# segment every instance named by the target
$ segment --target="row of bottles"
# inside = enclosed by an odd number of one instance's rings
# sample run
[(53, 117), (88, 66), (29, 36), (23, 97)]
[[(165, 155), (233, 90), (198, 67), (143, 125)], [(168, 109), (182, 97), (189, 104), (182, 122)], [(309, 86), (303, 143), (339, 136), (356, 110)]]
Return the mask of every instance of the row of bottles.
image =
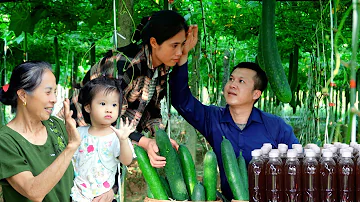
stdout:
[[(257, 202), (298, 202), (302, 201), (307, 202), (347, 202), (360, 201), (360, 158), (356, 161), (359, 148), (357, 144), (352, 147), (330, 145), (324, 146), (322, 150), (316, 145), (311, 144), (306, 146), (304, 151), (301, 145), (292, 145), (292, 149), (288, 149), (286, 145), (278, 145), (278, 149), (272, 149), (271, 145), (265, 143), (261, 149), (256, 149), (251, 152), (252, 158), (249, 164), (248, 169), (249, 189), (250, 201)], [(358, 186), (354, 187), (357, 181)]]

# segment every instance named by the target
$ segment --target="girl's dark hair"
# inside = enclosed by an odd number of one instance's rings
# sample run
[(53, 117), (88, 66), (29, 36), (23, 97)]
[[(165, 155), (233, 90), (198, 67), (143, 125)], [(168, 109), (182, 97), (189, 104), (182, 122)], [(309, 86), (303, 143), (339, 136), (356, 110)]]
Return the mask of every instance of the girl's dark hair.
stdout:
[(119, 80), (113, 78), (109, 78), (105, 76), (101, 76), (92, 80), (91, 80), (84, 85), (81, 89), (78, 97), (78, 101), (82, 106), (82, 112), (84, 119), (86, 123), (91, 124), (90, 115), (85, 109), (85, 106), (91, 103), (94, 98), (96, 94), (102, 92), (106, 94), (114, 92), (118, 92), (120, 94), (119, 101), (119, 115), (120, 117), (121, 107), (122, 109), (123, 92), (121, 88), (121, 84)]
[(46, 69), (51, 70), (51, 66), (49, 63), (42, 61), (29, 61), (21, 64), (17, 66), (13, 69), (10, 81), (8, 90), (6, 92), (0, 87), (0, 101), (5, 105), (11, 105), (13, 112), (17, 107), (17, 97), (18, 99), (17, 90), (24, 89), (28, 93), (32, 93), (40, 84), (42, 80), (42, 77)]
[(183, 30), (186, 32), (188, 31), (188, 27), (183, 16), (174, 11), (168, 10), (163, 10), (155, 13), (149, 18), (147, 19), (149, 20), (144, 27), (141, 33), (141, 37), (142, 41), (143, 44), (147, 44), (150, 49), (150, 38), (153, 37), (155, 38), (157, 43), (160, 45), (165, 41), (171, 38), (181, 31)]

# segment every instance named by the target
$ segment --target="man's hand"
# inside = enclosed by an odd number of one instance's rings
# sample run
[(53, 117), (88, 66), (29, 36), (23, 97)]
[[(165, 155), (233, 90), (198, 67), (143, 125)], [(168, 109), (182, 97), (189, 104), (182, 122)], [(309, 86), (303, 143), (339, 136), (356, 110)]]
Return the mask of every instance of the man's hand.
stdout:
[(188, 52), (195, 47), (196, 44), (198, 40), (198, 26), (196, 25), (190, 25), (187, 33), (186, 34), (186, 41), (183, 47), (182, 54), (178, 63), (178, 66), (182, 66), (188, 59)]
[(110, 191), (104, 193), (97, 197), (92, 200), (92, 202), (112, 202), (114, 198), (114, 194), (113, 189), (108, 190)]
[(190, 25), (187, 33), (186, 34), (186, 41), (183, 48), (183, 55), (187, 55), (190, 50), (194, 48), (197, 43), (198, 39), (198, 26), (196, 25)]

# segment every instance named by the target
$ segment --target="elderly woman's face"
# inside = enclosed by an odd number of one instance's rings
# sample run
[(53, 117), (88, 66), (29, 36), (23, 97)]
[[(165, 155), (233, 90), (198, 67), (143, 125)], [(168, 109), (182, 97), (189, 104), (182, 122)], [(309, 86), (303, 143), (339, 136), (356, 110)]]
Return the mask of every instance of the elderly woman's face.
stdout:
[(55, 104), (57, 100), (56, 95), (56, 79), (54, 75), (51, 71), (47, 69), (43, 74), (41, 83), (40, 84), (31, 94), (28, 94), (27, 105), (26, 107), (31, 115), (31, 116), (35, 116), (36, 118), (41, 120), (41, 121), (49, 119), (53, 109), (54, 105)]

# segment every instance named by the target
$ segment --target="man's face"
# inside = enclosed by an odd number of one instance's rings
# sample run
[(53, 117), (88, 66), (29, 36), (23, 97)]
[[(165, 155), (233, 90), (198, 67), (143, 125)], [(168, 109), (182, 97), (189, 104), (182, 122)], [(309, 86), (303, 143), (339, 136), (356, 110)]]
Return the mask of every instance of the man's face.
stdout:
[(257, 73), (253, 70), (248, 69), (244, 68), (237, 68), (231, 74), (229, 79), (224, 88), (224, 96), (228, 105), (232, 106), (236, 106), (253, 105), (255, 101), (259, 98), (261, 94), (261, 90), (254, 90), (254, 77)]

